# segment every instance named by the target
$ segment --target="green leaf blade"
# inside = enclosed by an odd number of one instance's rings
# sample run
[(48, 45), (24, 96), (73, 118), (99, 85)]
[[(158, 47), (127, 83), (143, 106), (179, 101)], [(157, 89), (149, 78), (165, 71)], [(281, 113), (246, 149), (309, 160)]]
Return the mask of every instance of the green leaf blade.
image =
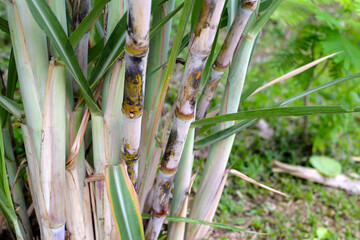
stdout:
[(90, 29), (95, 23), (97, 21), (98, 17), (105, 6), (110, 0), (104, 0), (97, 2), (97, 3), (92, 10), (80, 24), (71, 35), (69, 38), (69, 40), (73, 48), (75, 48), (81, 40), (83, 37)]
[(120, 164), (107, 167), (105, 171), (105, 178), (107, 186), (107, 191), (114, 218), (116, 222), (121, 239), (132, 239), (137, 240), (144, 239), (143, 227), (138, 199), (136, 193), (130, 180), (127, 173), (126, 168), (123, 164)]
[(0, 18), (0, 30), (8, 34), (9, 35), (10, 35), (10, 31), (8, 25), (8, 21), (5, 19), (1, 17)]
[[(232, 135), (237, 133), (247, 127), (250, 126), (259, 119), (255, 118), (250, 120), (245, 120), (221, 131), (212, 134), (204, 138), (199, 140), (194, 143), (194, 148), (197, 149), (219, 141), (223, 140)], [(355, 74), (350, 75), (340, 78), (334, 80), (320, 85), (305, 91), (287, 99), (278, 103), (272, 106), (285, 106), (312, 93), (316, 92), (331, 86), (350, 80), (356, 79), (360, 77), (360, 72)]]
[(14, 115), (16, 118), (21, 119), (23, 118), (24, 114), (24, 112), (22, 108), (14, 101), (2, 95), (0, 95), (0, 106), (6, 110), (8, 112)]
[(114, 29), (111, 34), (98, 61), (96, 66), (92, 72), (91, 77), (89, 81), (91, 86), (95, 83), (104, 75), (107, 70), (113, 63), (121, 54), (124, 50), (126, 34), (127, 18), (127, 12), (122, 17), (119, 22)]
[(191, 127), (196, 127), (205, 125), (214, 124), (222, 122), (240, 120), (244, 119), (263, 118), (285, 117), (290, 116), (303, 116), (324, 114), (341, 113), (349, 113), (356, 112), (360, 111), (360, 108), (356, 108), (352, 110), (347, 110), (340, 106), (300, 106), (298, 107), (281, 107), (267, 108), (254, 110), (244, 111), (232, 114), (226, 114), (208, 118), (198, 120), (192, 123)]

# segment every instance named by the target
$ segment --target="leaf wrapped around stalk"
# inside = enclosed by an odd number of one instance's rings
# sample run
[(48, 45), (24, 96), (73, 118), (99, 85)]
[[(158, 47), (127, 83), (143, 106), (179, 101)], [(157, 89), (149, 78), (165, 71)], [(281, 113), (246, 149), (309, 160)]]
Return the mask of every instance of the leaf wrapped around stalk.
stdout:
[(225, 1), (206, 0), (203, 4), (199, 19), (194, 32), (191, 37), (189, 45), (189, 54), (183, 76), (182, 82), (176, 104), (174, 120), (163, 158), (161, 164), (158, 178), (155, 187), (154, 194), (154, 198), (150, 220), (146, 232), (146, 239), (157, 239), (165, 216), (167, 215), (170, 192), (182, 153), (189, 128), (195, 114), (195, 105), (201, 77), (206, 60), (210, 53), (213, 41), (215, 37), (221, 14)]

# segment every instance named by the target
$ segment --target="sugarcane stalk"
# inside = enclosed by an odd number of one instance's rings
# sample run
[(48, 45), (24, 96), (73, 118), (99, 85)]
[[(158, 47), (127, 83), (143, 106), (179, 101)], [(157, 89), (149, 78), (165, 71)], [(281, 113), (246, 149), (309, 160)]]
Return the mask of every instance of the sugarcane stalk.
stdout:
[[(193, 202), (190, 217), (203, 220), (207, 215), (221, 183), (232, 147), (235, 135), (216, 143), (211, 146), (205, 167), (203, 176)], [(248, 37), (239, 42), (240, 45), (230, 70), (224, 96), (222, 103), (220, 112), (221, 114), (237, 112), (245, 78), (254, 42), (254, 38)], [(186, 238), (194, 238), (200, 230), (202, 226), (190, 224), (187, 229)], [(233, 120), (232, 122), (221, 123), (216, 126), (215, 131), (218, 131), (234, 124)]]
[[(23, 182), (21, 178), (19, 179), (17, 178), (18, 168), (19, 168), (17, 160), (14, 153), (15, 148), (14, 147), (15, 142), (13, 132), (10, 116), (6, 114), (5, 109), (0, 109), (0, 115), (3, 116), (1, 120), (0, 118), (2, 129), (2, 140), (4, 148), (4, 154), (6, 170), (8, 177), (9, 186), (11, 186), (11, 194), (13, 202), (18, 206), (18, 214), (23, 224), (24, 230), (24, 234), (25, 238), (32, 238), (32, 232), (30, 223), (29, 218), (27, 213), (27, 209), (23, 192)], [(10, 79), (8, 79), (7, 85), (4, 80), (0, 75), (0, 82), (2, 95), (9, 96), (7, 93), (7, 90)], [(10, 96), (12, 99), (12, 94)]]
[(20, 88), (22, 95), (27, 124), (31, 132), (38, 161), (40, 161), (41, 132), (42, 124), (42, 113), (47, 73), (49, 64), (47, 48), (43, 46), (47, 46), (46, 37), (33, 18), (29, 10), (25, 0), (17, 0), (15, 1), (5, 1), (6, 5), (12, 44), (19, 78)]
[[(161, 68), (158, 72), (149, 76), (146, 82), (144, 107), (143, 128), (141, 139), (142, 139), (140, 151), (139, 174), (139, 182), (138, 193), (140, 204), (142, 210), (149, 192), (153, 184), (154, 180), (151, 168), (155, 165), (157, 165), (160, 159), (160, 155), (154, 156), (156, 143), (155, 141), (150, 141), (152, 128), (155, 123), (156, 127), (160, 122), (154, 122), (155, 118), (155, 110), (158, 105), (160, 98), (160, 88), (165, 80), (165, 72)], [(151, 73), (167, 61), (169, 46), (172, 21), (171, 19), (161, 30), (161, 31), (152, 38), (150, 42), (150, 50), (148, 60), (147, 72)], [(175, 0), (170, 0), (154, 10), (152, 24), (153, 26), (174, 9)], [(151, 172), (149, 176), (149, 171)]]
[(148, 53), (149, 39), (149, 29), (150, 19), (151, 1), (149, 0), (144, 1), (138, 0), (128, 0), (128, 13), (127, 30), (125, 50), (126, 51), (125, 56), (126, 60), (125, 71), (124, 96), (122, 107), (123, 117), (123, 137), (121, 151), (121, 158), (127, 163), (127, 169), (130, 179), (135, 187), (136, 189), (138, 174), (138, 165), (142, 116), (143, 112), (145, 81), (145, 76)]
[[(188, 193), (189, 187), (191, 183), (191, 179), (194, 157), (193, 146), (195, 133), (195, 129), (191, 128), (189, 131), (179, 165), (179, 169), (175, 177), (174, 191), (173, 195), (173, 199), (171, 205), (171, 215), (176, 216), (187, 217), (188, 197)], [(168, 235), (169, 239), (179, 240), (184, 239), (185, 232), (185, 228), (186, 224), (178, 222), (171, 222), (169, 229), (169, 233)]]
[[(85, 174), (85, 154), (84, 143), (82, 143), (78, 154), (76, 158), (76, 162), (67, 166), (66, 177), (66, 188), (67, 196), (72, 196), (65, 199), (66, 209), (65, 209), (67, 228), (70, 235), (70, 239), (85, 239), (90, 240), (94, 239), (93, 226), (91, 219), (91, 215), (90, 196), (84, 185)], [(68, 135), (69, 146), (72, 146), (76, 138), (75, 138), (81, 124), (83, 116), (83, 112), (81, 108), (77, 108), (69, 114), (69, 137)]]
[[(153, 141), (151, 146), (147, 145), (146, 141), (140, 143), (142, 144), (141, 153), (144, 154), (140, 156), (140, 174), (139, 172), (140, 182), (138, 192), (141, 211), (147, 214), (150, 210), (153, 202), (152, 199), (152, 195), (154, 183), (162, 151), (165, 146), (156, 146), (156, 141)], [(180, 82), (182, 78), (184, 71), (184, 63), (182, 62), (180, 63), (175, 63), (173, 71), (171, 74), (171, 82)], [(141, 132), (144, 133), (142, 140), (146, 138), (147, 130), (153, 129), (149, 127)], [(165, 144), (166, 138), (166, 134), (162, 140)], [(167, 130), (167, 128), (163, 128), (163, 135)], [(146, 107), (145, 109), (145, 116), (150, 116), (146, 114)], [(147, 146), (151, 149), (149, 149), (145, 146)], [(144, 159), (143, 156), (147, 156)], [(153, 119), (149, 121), (150, 123)]]
[(60, 62), (51, 59), (48, 73), (47, 84), (45, 94), (45, 100), (42, 129), (41, 161), (40, 170), (41, 181), (45, 202), (45, 206), (49, 216), (50, 226), (56, 239), (65, 239), (65, 198), (64, 194), (65, 188), (65, 157), (66, 149), (65, 126), (66, 117), (65, 112), (65, 66)]
[[(70, 235), (70, 239), (85, 239), (90, 240), (94, 239), (93, 226), (91, 219), (91, 214), (90, 197), (89, 192), (84, 184), (86, 174), (85, 167), (85, 153), (84, 144), (81, 143), (79, 152), (75, 160), (71, 159), (67, 160), (66, 175), (66, 186), (67, 196), (73, 196), (70, 198), (66, 198), (66, 217), (67, 229)], [(76, 139), (83, 117), (83, 107), (77, 106), (73, 111), (74, 105), (74, 96), (78, 91), (78, 86), (72, 76), (67, 77), (67, 110), (68, 138), (67, 157), (72, 157), (71, 154), (72, 147)], [(75, 48), (76, 57), (86, 78), (87, 75), (88, 43), (89, 37), (89, 33), (86, 33)], [(90, 3), (88, 0), (83, 1), (73, 1), (73, 30), (75, 30), (87, 15), (89, 11)]]
[(6, 168), (9, 180), (9, 185), (14, 187), (12, 194), (12, 199), (15, 204), (19, 206), (18, 211), (17, 211), (25, 230), (24, 236), (27, 238), (32, 238), (32, 232), (29, 218), (27, 213), (27, 209), (23, 192), (23, 183), (22, 179), (16, 179), (16, 175), (18, 170), (18, 165), (14, 153), (12, 141), (10, 134), (12, 130), (11, 125), (11, 120), (9, 119), (7, 123), (2, 129), (2, 133), (4, 145), (5, 155), (5, 160)]
[[(97, 217), (96, 221), (99, 235), (99, 239), (110, 239), (112, 226), (112, 215), (106, 190), (106, 185), (103, 180), (95, 182), (95, 189), (96, 207)], [(93, 145), (95, 174), (100, 174), (104, 173), (105, 167), (108, 165), (110, 165), (108, 161), (108, 154), (104, 139), (105, 139), (106, 130), (104, 130), (104, 121), (102, 116), (92, 114), (92, 129)]]
[(172, 127), (160, 168), (158, 178), (156, 182), (154, 193), (154, 202), (152, 208), (150, 220), (146, 232), (146, 239), (157, 239), (161, 229), (162, 224), (166, 215), (167, 215), (170, 192), (178, 166), (189, 128), (195, 114), (195, 105), (199, 86), (203, 69), (207, 58), (210, 53), (213, 41), (216, 33), (224, 3), (225, 1), (206, 0), (203, 4), (199, 19), (194, 33), (192, 34), (189, 45), (189, 53), (180, 89), (177, 100), (174, 119)]
[(47, 211), (45, 207), (45, 202), (42, 188), (40, 178), (40, 173), (39, 169), (40, 169), (37, 158), (36, 151), (30, 128), (26, 125), (22, 123), (21, 127), (24, 138), (24, 144), (28, 163), (27, 174), (29, 181), (30, 191), (32, 198), (35, 203), (35, 211), (40, 228), (41, 238), (44, 239), (55, 240), (54, 236), (50, 228), (50, 224), (49, 217)]
[(257, 4), (257, 0), (242, 0), (241, 4), (236, 15), (235, 19), (232, 24), (229, 32), (227, 35), (219, 53), (213, 65), (208, 79), (199, 100), (197, 107), (196, 120), (204, 118), (208, 109), (209, 105), (215, 94), (216, 88), (227, 68), (232, 58), (233, 54), (248, 21), (255, 9)]

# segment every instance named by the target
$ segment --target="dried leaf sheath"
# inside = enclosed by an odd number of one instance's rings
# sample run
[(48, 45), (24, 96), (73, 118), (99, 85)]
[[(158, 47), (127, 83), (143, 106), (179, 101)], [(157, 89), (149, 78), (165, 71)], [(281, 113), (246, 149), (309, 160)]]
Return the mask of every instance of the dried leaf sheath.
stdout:
[(212, 44), (215, 37), (223, 6), (225, 1), (206, 0), (203, 4), (198, 23), (189, 43), (189, 54), (186, 65), (177, 101), (174, 121), (172, 127), (160, 168), (159, 175), (155, 187), (154, 202), (152, 208), (152, 212), (149, 224), (147, 228), (146, 235), (146, 239), (156, 239), (160, 231), (164, 218), (167, 214), (170, 191), (173, 184), (174, 179), (190, 125), (194, 117), (195, 105), (200, 81), (203, 69), (207, 58), (210, 53)]
[(137, 185), (138, 167), (141, 128), (144, 100), (145, 77), (147, 58), (148, 54), (149, 36), (151, 1), (149, 0), (144, 1), (138, 0), (129, 0), (128, 5), (128, 11), (127, 34), (125, 50), (126, 50), (125, 80), (124, 87), (124, 96), (122, 108), (123, 116), (123, 141), (121, 149), (121, 157), (126, 163), (129, 176), (135, 187)]
[(210, 103), (214, 96), (217, 86), (228, 66), (238, 43), (248, 21), (251, 15), (255, 9), (257, 0), (243, 0), (228, 34), (227, 35), (223, 45), (212, 67), (209, 78), (205, 86), (202, 94), (199, 100), (199, 103), (197, 108), (196, 119), (201, 119), (206, 116), (206, 112)]

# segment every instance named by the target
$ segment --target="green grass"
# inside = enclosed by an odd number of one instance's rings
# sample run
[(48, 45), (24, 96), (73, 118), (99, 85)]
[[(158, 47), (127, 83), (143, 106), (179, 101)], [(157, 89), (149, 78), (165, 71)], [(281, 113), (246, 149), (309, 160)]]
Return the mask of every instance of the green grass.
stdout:
[[(284, 174), (271, 173), (271, 164), (274, 159), (292, 164), (310, 166), (307, 160), (312, 151), (305, 152), (302, 150), (310, 147), (297, 142), (301, 132), (294, 130), (294, 134), (276, 134), (272, 140), (265, 140), (257, 137), (255, 127), (238, 135), (229, 164), (233, 168), (238, 170), (262, 183), (291, 195), (291, 199), (280, 196), (246, 182), (233, 176), (229, 177), (214, 221), (242, 226), (250, 230), (266, 233), (266, 237), (260, 237), (256, 239), (312, 239), (317, 237), (317, 230), (322, 227), (326, 228), (328, 232), (326, 239), (358, 239), (360, 236), (358, 231), (360, 210), (360, 201), (358, 196), (344, 191), (327, 187)], [(358, 169), (358, 163), (338, 158), (342, 164), (345, 172), (353, 172)], [(224, 239), (234, 239), (232, 233), (215, 230), (214, 236), (222, 235)], [(342, 149), (338, 149), (333, 157), (343, 155)], [(247, 239), (243, 234), (238, 234), (239, 239)]]

